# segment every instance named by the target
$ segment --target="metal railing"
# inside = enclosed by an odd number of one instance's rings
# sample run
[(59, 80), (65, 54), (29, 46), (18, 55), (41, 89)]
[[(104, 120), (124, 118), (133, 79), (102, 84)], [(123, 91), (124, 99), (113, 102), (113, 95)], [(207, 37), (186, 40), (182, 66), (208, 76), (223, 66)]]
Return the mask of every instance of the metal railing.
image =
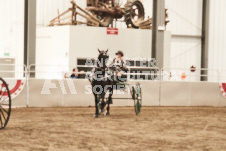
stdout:
[[(219, 70), (215, 69), (206, 69), (196, 68), (194, 73), (190, 68), (162, 68), (161, 70), (157, 67), (145, 67), (129, 66), (128, 68), (128, 72), (123, 74), (129, 76), (152, 76), (151, 80), (164, 81), (182, 81), (193, 82), (200, 81), (201, 77), (205, 77), (209, 80), (206, 81), (213, 82), (219, 82), (226, 81), (226, 69)], [(29, 76), (33, 73), (36, 74), (36, 78), (48, 78), (49, 74), (49, 78), (54, 77), (62, 79), (64, 78), (66, 73), (70, 74), (74, 73), (68, 70), (72, 70), (75, 66), (60, 65), (37, 65), (33, 64), (28, 67), (26, 65), (4, 64), (0, 64), (0, 66), (11, 67), (15, 67), (11, 70), (2, 70), (0, 69), (0, 75), (2, 75), (1, 73), (5, 73), (3, 74), (9, 73), (20, 74), (20, 76), (15, 75), (12, 77), (3, 76), (3, 78), (24, 78), (28, 79), (32, 78)], [(96, 66), (77, 65), (76, 67), (78, 68), (92, 68)], [(78, 74), (88, 74), (92, 72), (90, 71), (86, 71), (88, 72), (78, 72)], [(206, 73), (202, 74), (201, 71), (206, 71)], [(128, 78), (129, 81), (132, 78)], [(137, 70), (133, 72), (132, 73), (133, 70)]]
[[(35, 79), (36, 78), (40, 79), (44, 78), (51, 79), (61, 79), (65, 78), (65, 74), (69, 74), (76, 73), (83, 75), (90, 74), (91, 72), (92, 71), (78, 72), (72, 72), (68, 70), (72, 69), (76, 67), (74, 66), (66, 66), (60, 65), (62, 66), (54, 65), (49, 65), (47, 66), (43, 65), (39, 65), (31, 64), (28, 69), (29, 74), (29, 78), (31, 73), (35, 73), (36, 75)], [(130, 66), (129, 68), (128, 66), (128, 71), (127, 73), (123, 73), (123, 75), (127, 75), (129, 80), (131, 79), (130, 76), (146, 76), (160, 77), (160, 69), (157, 67), (140, 67)], [(93, 68), (96, 66), (79, 65), (75, 66), (78, 68)], [(133, 69), (133, 70), (135, 69), (140, 70), (142, 69), (146, 71), (138, 72), (134, 72), (130, 71)], [(35, 70), (32, 70), (32, 68), (35, 68)], [(148, 72), (148, 71), (153, 71), (149, 73)]]
[(226, 69), (223, 69), (219, 71), (219, 75), (220, 73), (219, 78), (219, 82), (226, 82)]
[[(197, 68), (196, 67), (195, 71), (192, 71), (191, 68), (162, 68), (161, 71), (161, 81), (181, 81), (194, 82), (201, 81), (201, 78), (204, 77), (210, 82), (219, 82), (220, 73), (219, 70), (215, 69)], [(205, 71), (207, 72), (203, 74), (200, 72)]]
[[(134, 76), (132, 75), (139, 76), (137, 75), (144, 76), (152, 76), (155, 78), (151, 80), (161, 81), (159, 82), (166, 81), (176, 81), (195, 82), (200, 81), (201, 77), (205, 77), (209, 80), (206, 82), (226, 82), (226, 69), (219, 70), (215, 69), (196, 69), (194, 73), (190, 68), (162, 68), (161, 70), (157, 67), (141, 67), (132, 66), (128, 67), (128, 73), (123, 73), (128, 76), (128, 80), (131, 80), (130, 76)], [(18, 69), (13, 68), (13, 70), (1, 70), (0, 68), (0, 76), (2, 72), (3, 73), (19, 73), (23, 75), (21, 77), (26, 79), (26, 101), (27, 107), (29, 104), (29, 80), (32, 79), (29, 74), (35, 73), (37, 77), (38, 74), (42, 74), (43, 78), (46, 79), (45, 75), (47, 74), (51, 74), (55, 75), (58, 74), (60, 79), (63, 79), (65, 73), (73, 73), (68, 70), (75, 68), (75, 67), (76, 66), (53, 65), (49, 66), (43, 65), (37, 65), (33, 64), (28, 67), (26, 65), (0, 64), (0, 66), (3, 66), (8, 67), (6, 66), (18, 67)], [(136, 69), (137, 71), (141, 70), (154, 71), (150, 73), (131, 73), (131, 71)], [(84, 66), (78, 65), (77, 67), (88, 68), (92, 68), (95, 66)], [(77, 72), (75, 73), (84, 74), (89, 74), (92, 72), (88, 71), (90, 72)], [(201, 70), (202, 71), (206, 71), (206, 73), (202, 74)], [(12, 79), (7, 77), (6, 77), (6, 79)]]
[(0, 64), (0, 76), (4, 78), (22, 78), (20, 77), (26, 78), (27, 70), (27, 69), (26, 65), (22, 65), (10, 64)]

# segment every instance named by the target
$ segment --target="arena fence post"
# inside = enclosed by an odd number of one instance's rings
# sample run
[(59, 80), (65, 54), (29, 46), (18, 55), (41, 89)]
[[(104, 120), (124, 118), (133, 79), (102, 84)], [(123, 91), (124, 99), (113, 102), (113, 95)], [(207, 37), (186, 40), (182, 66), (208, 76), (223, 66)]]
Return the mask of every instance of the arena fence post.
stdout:
[(27, 90), (26, 95), (26, 107), (29, 107), (29, 83), (30, 75), (29, 77), (30, 73), (30, 66), (28, 67), (26, 67), (26, 85), (27, 87), (26, 92)]

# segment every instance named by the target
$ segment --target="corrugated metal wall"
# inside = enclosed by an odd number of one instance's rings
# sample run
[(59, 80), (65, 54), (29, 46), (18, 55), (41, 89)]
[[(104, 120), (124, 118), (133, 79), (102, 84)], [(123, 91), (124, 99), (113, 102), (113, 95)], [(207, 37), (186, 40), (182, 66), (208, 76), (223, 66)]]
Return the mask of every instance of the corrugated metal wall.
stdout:
[(4, 57), (4, 52), (8, 52), (10, 55), (9, 57), (15, 58), (16, 56), (16, 64), (22, 65), (23, 63), (23, 58), (24, 38), (24, 0), (0, 0), (0, 49), (0, 57)]
[(60, 13), (61, 13), (67, 10), (71, 5), (70, 0), (37, 0), (37, 25), (40, 26), (47, 26), (49, 24), (50, 20), (57, 16), (58, 14), (57, 12), (58, 8)]
[(202, 0), (166, 0), (166, 8), (168, 8), (169, 18), (170, 22), (167, 27), (167, 31), (168, 30), (172, 32), (171, 55), (171, 67), (178, 68), (188, 68), (192, 66), (193, 65), (199, 68), (201, 60), (200, 61), (201, 49), (201, 38), (202, 16)]
[[(221, 72), (219, 74), (224, 77), (220, 77), (219, 79), (215, 78), (217, 77), (209, 79), (210, 80), (218, 80), (223, 81), (226, 82), (226, 65), (225, 61), (226, 57), (226, 15), (225, 11), (226, 9), (226, 1), (224, 0), (210, 0), (210, 10), (209, 29), (209, 55), (209, 68), (216, 69), (220, 70)], [(213, 72), (209, 72), (209, 75), (214, 74)]]
[(226, 0), (211, 0), (210, 3), (210, 11), (209, 30), (209, 68), (226, 69), (226, 65), (225, 61), (226, 57), (226, 11)]

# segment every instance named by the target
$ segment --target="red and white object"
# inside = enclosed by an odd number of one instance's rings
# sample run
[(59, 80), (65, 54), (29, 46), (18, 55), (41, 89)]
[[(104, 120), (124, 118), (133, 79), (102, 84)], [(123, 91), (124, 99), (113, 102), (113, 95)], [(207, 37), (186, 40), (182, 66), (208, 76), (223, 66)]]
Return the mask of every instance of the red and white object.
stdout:
[(220, 90), (224, 98), (226, 98), (226, 83), (220, 83), (220, 87), (219, 85), (220, 89)]
[[(11, 80), (6, 80), (6, 82), (8, 85), (11, 96), (11, 99), (13, 99), (19, 95), (21, 93), (25, 86), (26, 82), (26, 80), (24, 79), (9, 79)], [(9, 94), (6, 92), (7, 93), (2, 92), (2, 95), (3, 93), (5, 97)], [(1, 87), (2, 85), (2, 83), (0, 83)]]
[(119, 31), (118, 33), (118, 28), (107, 28), (107, 35), (118, 35)]

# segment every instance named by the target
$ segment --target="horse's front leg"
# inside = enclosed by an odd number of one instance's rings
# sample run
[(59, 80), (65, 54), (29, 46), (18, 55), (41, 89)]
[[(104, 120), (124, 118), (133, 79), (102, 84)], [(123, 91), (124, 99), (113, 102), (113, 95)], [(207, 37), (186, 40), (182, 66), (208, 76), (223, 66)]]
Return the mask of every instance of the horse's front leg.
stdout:
[(101, 112), (102, 114), (105, 110), (106, 102), (105, 101), (105, 97), (106, 93), (104, 92), (102, 92), (101, 95), (101, 100), (102, 98), (101, 105)]
[(98, 103), (98, 101), (97, 94), (94, 94), (95, 98), (95, 106), (96, 110), (94, 116), (94, 118), (98, 118), (99, 116)]
[(107, 111), (105, 115), (108, 116), (110, 115), (110, 103), (112, 102), (113, 88), (111, 88), (113, 87), (109, 88), (109, 95), (108, 102)]

